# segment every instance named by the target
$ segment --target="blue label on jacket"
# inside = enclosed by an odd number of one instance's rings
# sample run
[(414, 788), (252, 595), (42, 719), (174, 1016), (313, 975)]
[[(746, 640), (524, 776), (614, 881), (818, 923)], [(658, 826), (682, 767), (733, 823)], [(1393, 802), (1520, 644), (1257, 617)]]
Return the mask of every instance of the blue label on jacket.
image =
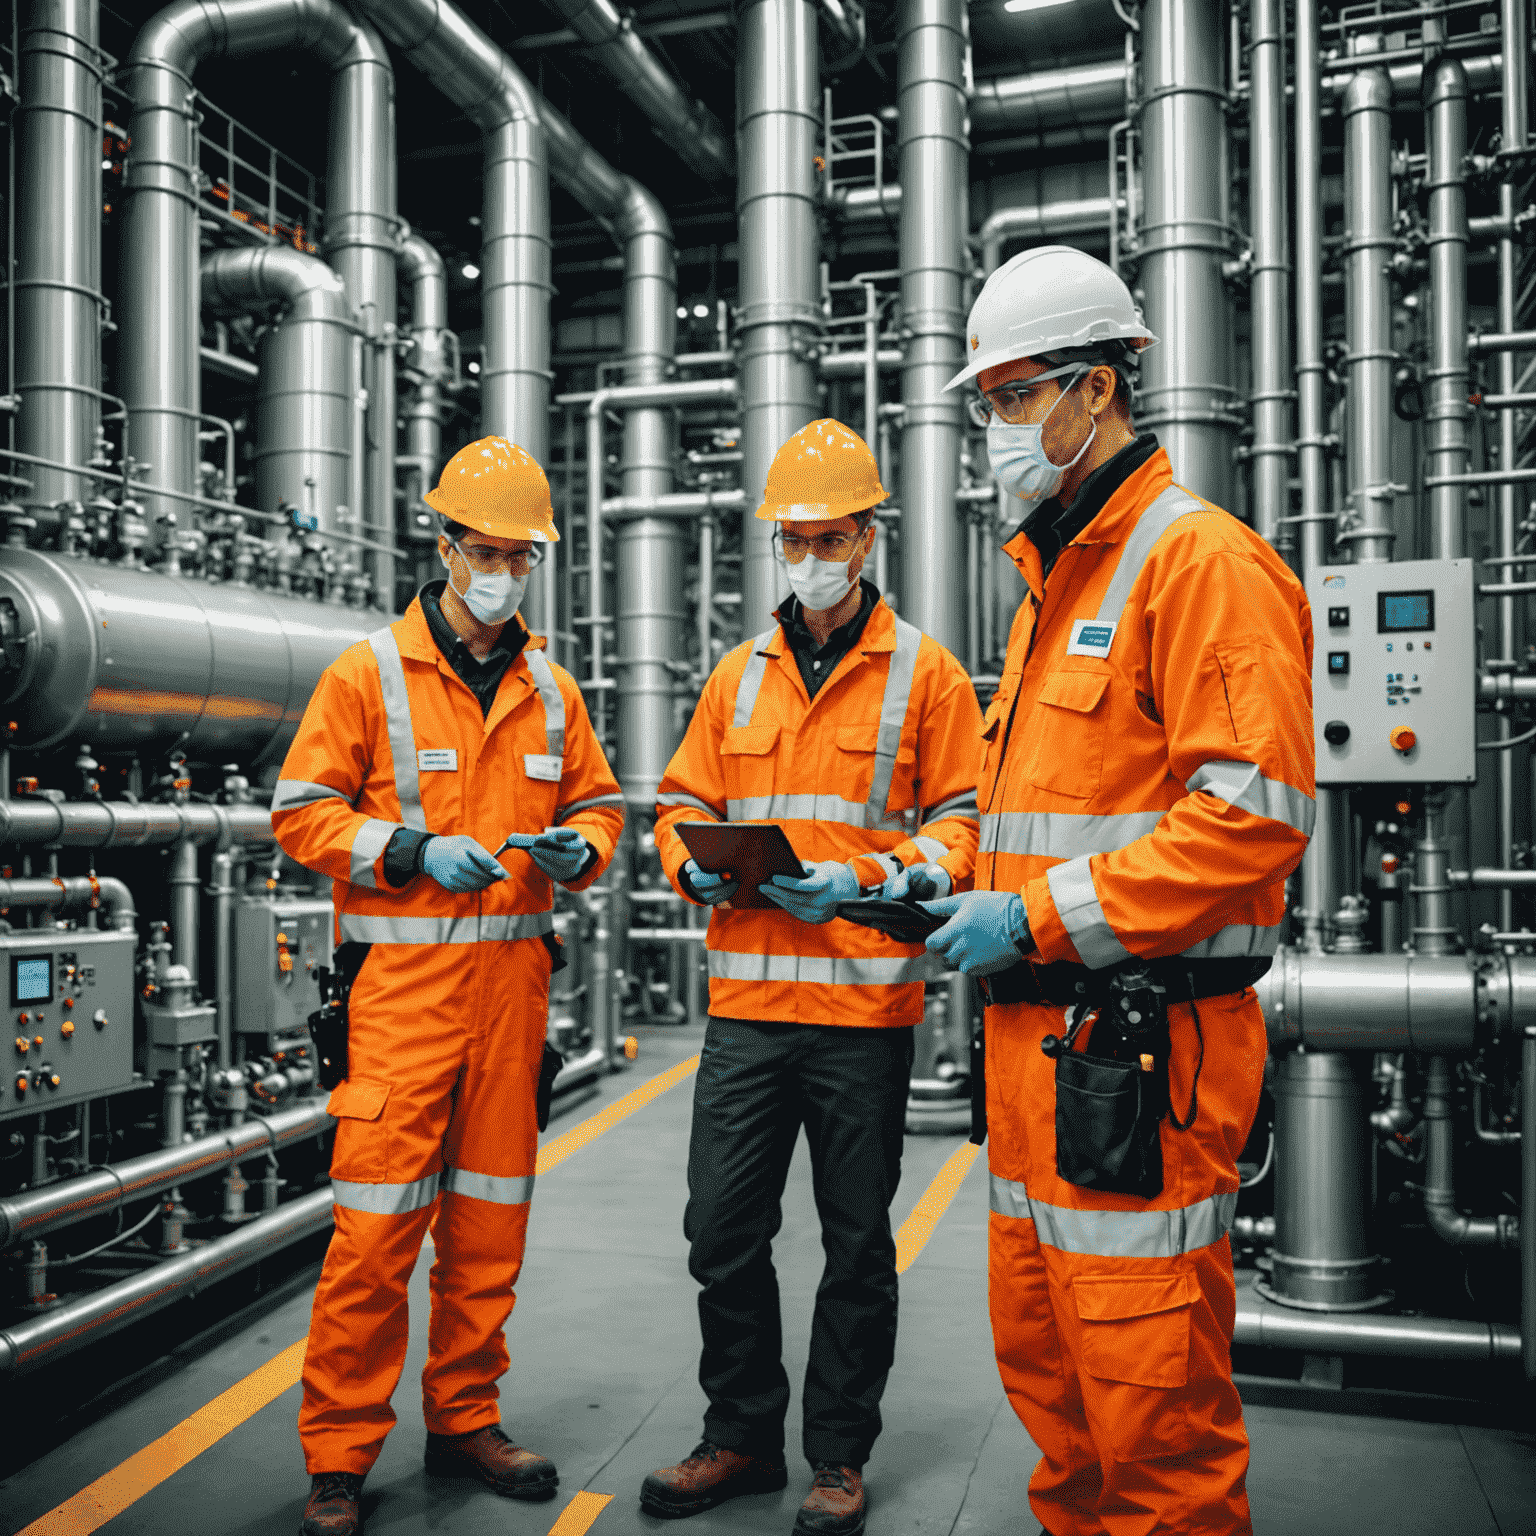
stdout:
[(1080, 655), (1107, 658), (1117, 627), (1117, 623), (1090, 619), (1075, 621), (1071, 630), (1070, 641), (1066, 651), (1067, 655)]

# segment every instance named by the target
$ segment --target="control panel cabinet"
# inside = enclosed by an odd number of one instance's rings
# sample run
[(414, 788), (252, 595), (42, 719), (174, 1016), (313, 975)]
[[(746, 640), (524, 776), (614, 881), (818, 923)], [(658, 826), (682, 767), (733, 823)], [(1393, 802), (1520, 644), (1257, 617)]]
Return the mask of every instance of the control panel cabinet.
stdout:
[(51, 928), (0, 933), (0, 954), (4, 955), (11, 1027), (2, 1041), (11, 1066), (0, 1083), (0, 1121), (24, 1115), (33, 1116), (128, 1088), (134, 1084), (134, 962), (137, 939), (131, 932), (82, 930), (68, 931)]
[(331, 966), (333, 947), (333, 908), (330, 900), (280, 896), (243, 898), (236, 907), (234, 1032), (247, 1037), (247, 1054), (265, 1054), (277, 1040), (307, 1035), (307, 1017), (321, 1005), (315, 972), (322, 966)]
[(1476, 641), (1473, 561), (1465, 559), (1369, 564), (1321, 568), (1307, 586), (1314, 626), (1314, 710), (1317, 782), (1325, 786), (1358, 783), (1473, 783), (1475, 776)]

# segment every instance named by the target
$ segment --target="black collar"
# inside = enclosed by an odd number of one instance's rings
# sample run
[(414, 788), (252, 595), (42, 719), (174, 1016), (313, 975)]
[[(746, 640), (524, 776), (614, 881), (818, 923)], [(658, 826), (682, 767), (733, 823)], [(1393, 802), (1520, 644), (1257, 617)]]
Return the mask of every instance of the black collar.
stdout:
[(1043, 502), (1029, 513), (1011, 538), (1021, 531), (1027, 534), (1040, 552), (1044, 571), (1048, 573), (1062, 549), (1084, 530), (1131, 475), (1145, 464), (1159, 448), (1155, 433), (1147, 432), (1134, 437), (1133, 441), (1086, 477), (1070, 505), (1064, 506), (1054, 497)]
[(471, 668), (486, 668), (496, 666), (504, 670), (525, 647), (529, 638), (529, 632), (519, 616), (515, 615), (506, 623), (483, 661), (475, 657), (464, 640), (441, 612), (441, 596), (447, 584), (443, 578), (425, 584), (418, 594), (431, 635), (439, 650), (462, 677), (465, 665)]
[(853, 618), (832, 631), (824, 644), (818, 645), (804, 619), (803, 607), (798, 598), (791, 594), (774, 614), (783, 627), (786, 640), (793, 651), (815, 654), (836, 651), (841, 657), (857, 643), (880, 597), (879, 589), (870, 581), (860, 577), (861, 603)]

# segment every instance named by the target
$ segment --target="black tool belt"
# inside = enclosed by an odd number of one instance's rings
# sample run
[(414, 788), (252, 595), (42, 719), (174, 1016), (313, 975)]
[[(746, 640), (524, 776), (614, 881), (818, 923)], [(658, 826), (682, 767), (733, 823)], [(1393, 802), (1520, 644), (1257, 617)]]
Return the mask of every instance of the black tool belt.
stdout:
[[(1041, 965), (1026, 961), (981, 980), (990, 1005), (1029, 1003), (1068, 1006), (1101, 1007), (1109, 997), (1116, 968), (1094, 969), (1067, 961)], [(1139, 962), (1151, 971), (1154, 981), (1163, 992), (1165, 1003), (1186, 1002), (1243, 991), (1265, 975), (1273, 963), (1269, 957), (1201, 960), (1171, 957)]]
[(315, 972), (322, 1006), (308, 1016), (307, 1025), (316, 1053), (319, 1085), (328, 1090), (335, 1089), (349, 1074), (348, 1044), (350, 992), (372, 947), (369, 943), (350, 941), (340, 945), (333, 955), (333, 968), (321, 967)]

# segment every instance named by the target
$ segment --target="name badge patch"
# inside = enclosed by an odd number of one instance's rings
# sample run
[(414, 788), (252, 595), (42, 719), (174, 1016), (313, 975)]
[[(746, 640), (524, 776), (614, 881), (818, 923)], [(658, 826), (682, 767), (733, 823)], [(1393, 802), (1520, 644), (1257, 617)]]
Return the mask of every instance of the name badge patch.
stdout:
[(563, 760), (561, 756), (546, 754), (524, 754), (525, 774), (532, 779), (558, 783), (562, 777)]
[(417, 752), (418, 770), (422, 772), (456, 772), (458, 768), (456, 749), (422, 749)]
[(1066, 654), (1107, 658), (1117, 627), (1117, 622), (1107, 622), (1092, 619), (1074, 621)]

